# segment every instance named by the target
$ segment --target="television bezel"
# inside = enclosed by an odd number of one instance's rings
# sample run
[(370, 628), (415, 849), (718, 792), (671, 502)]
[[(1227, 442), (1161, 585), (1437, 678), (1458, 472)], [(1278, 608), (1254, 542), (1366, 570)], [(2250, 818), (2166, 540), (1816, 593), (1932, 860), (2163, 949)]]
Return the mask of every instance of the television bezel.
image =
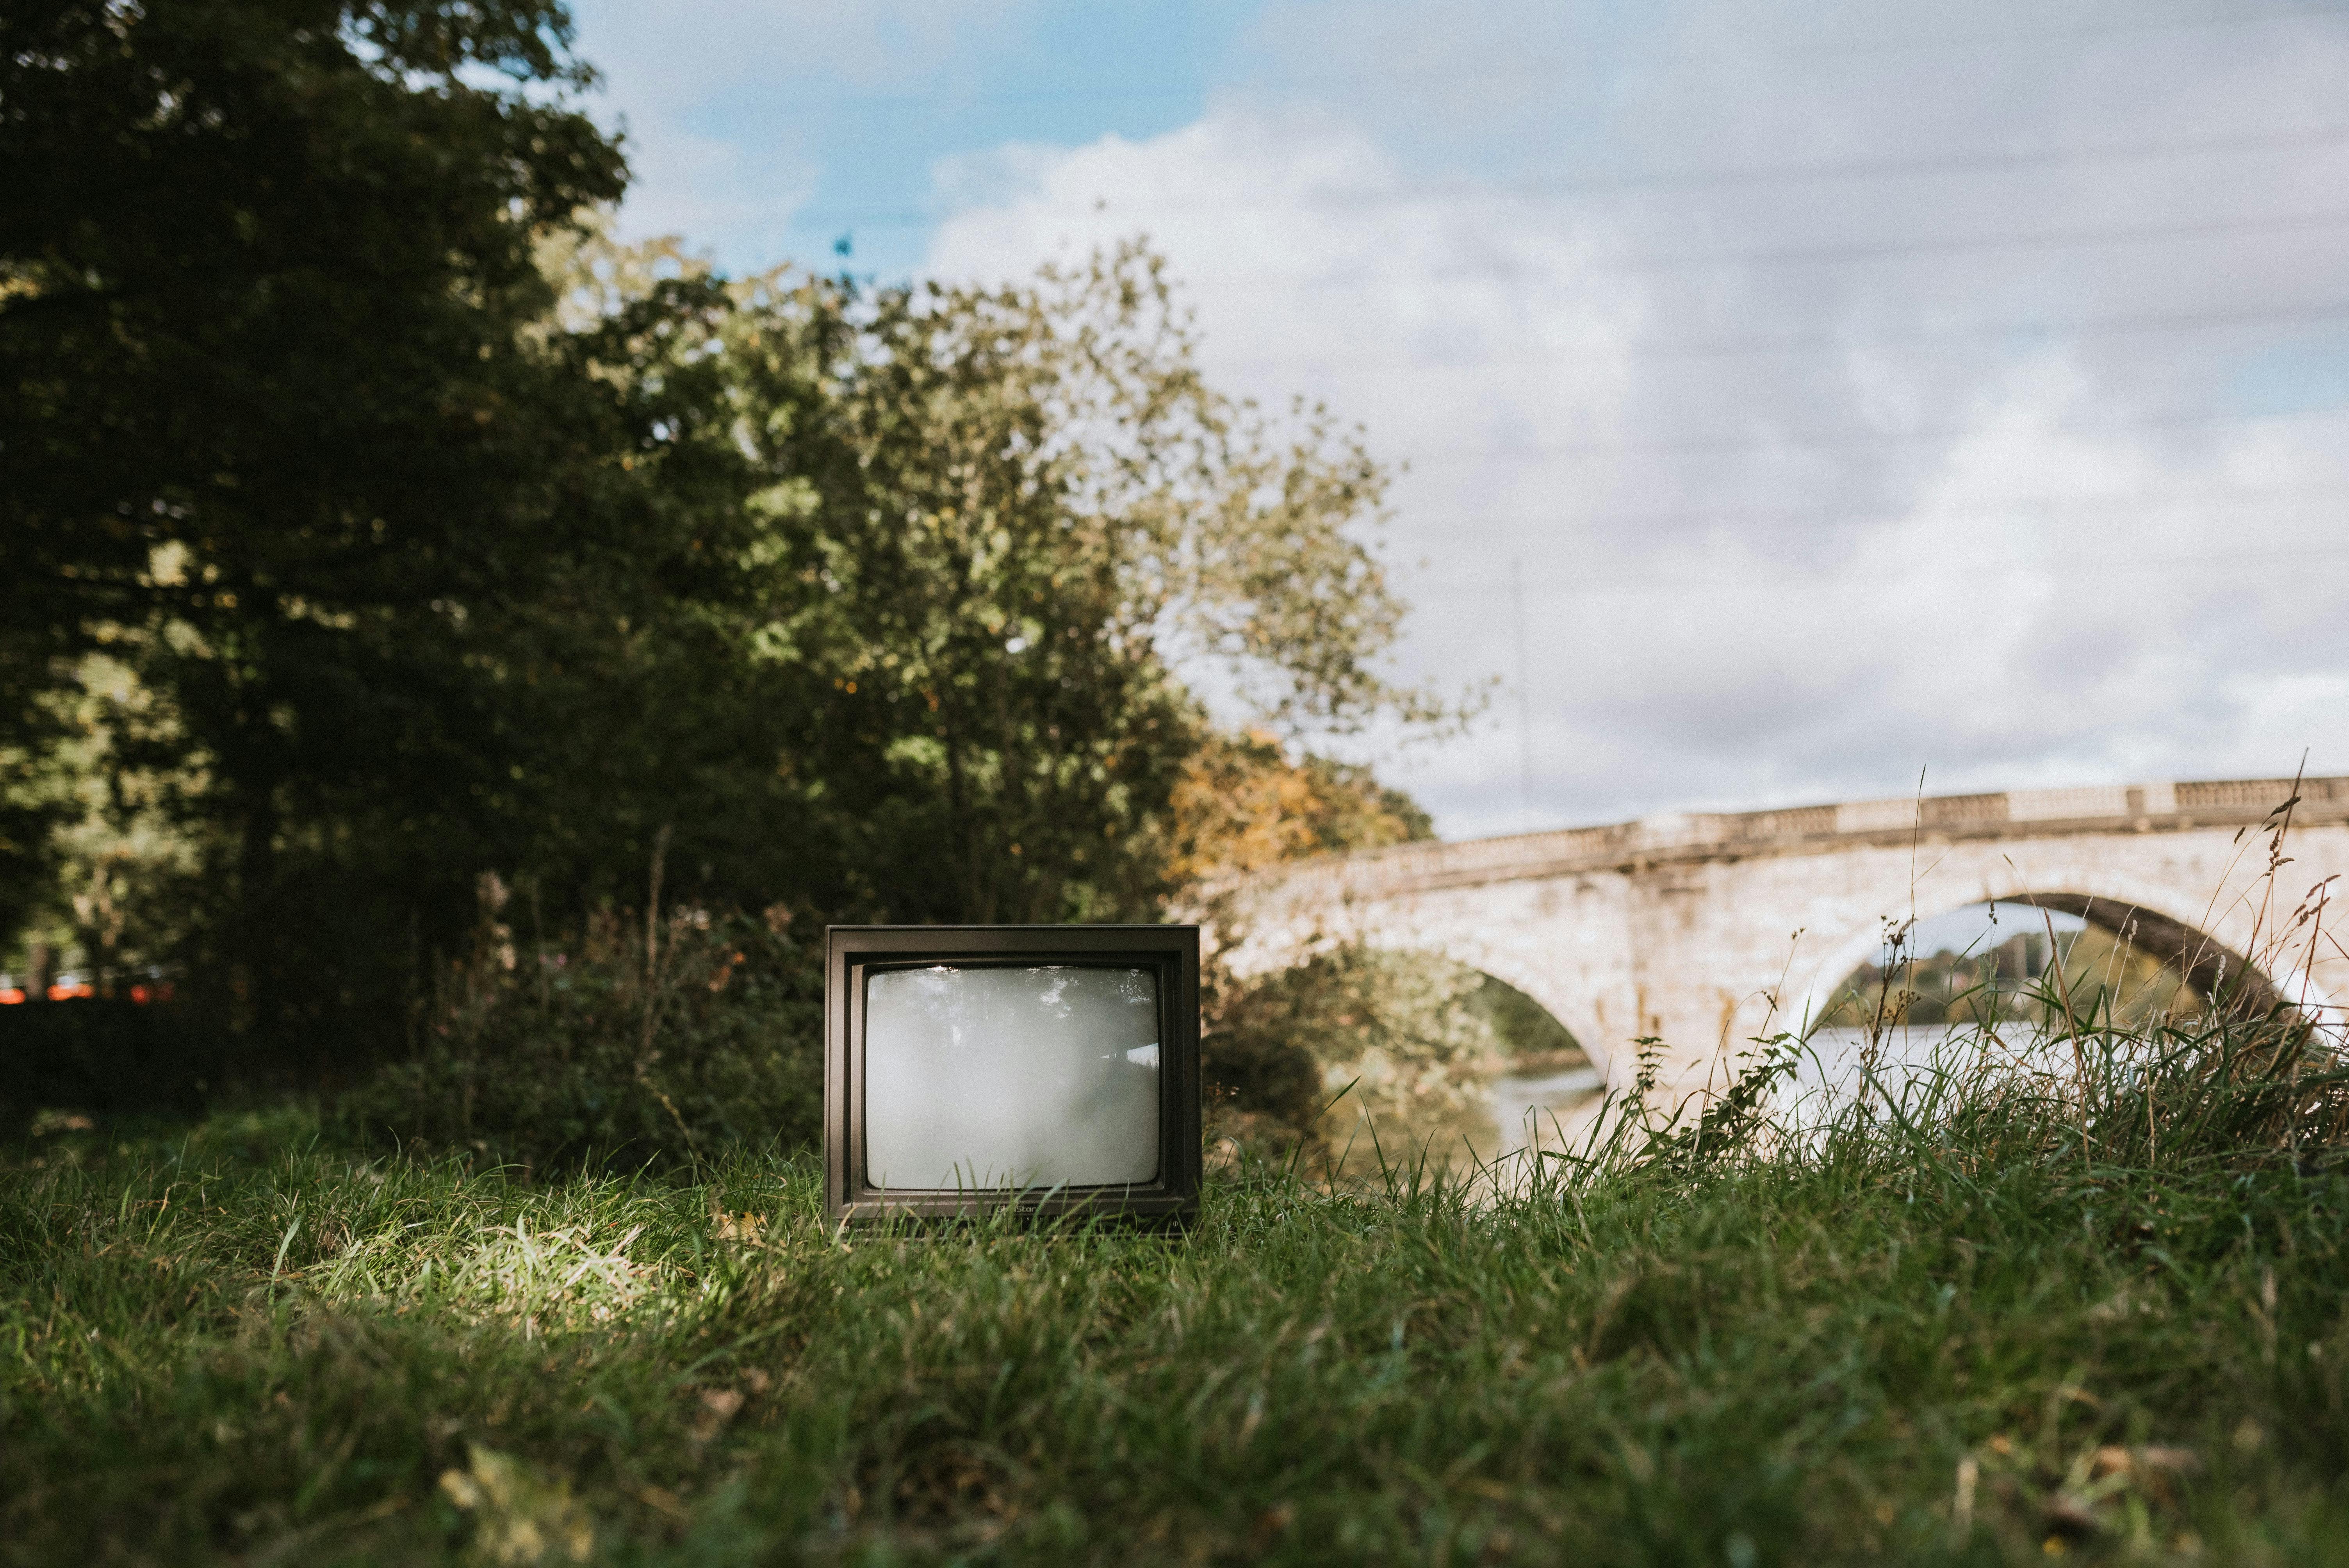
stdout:
[[(833, 1223), (971, 1219), (1009, 1209), (1035, 1219), (1097, 1217), (1151, 1224), (1181, 1224), (1196, 1213), (1202, 1172), (1199, 1037), (1199, 926), (1170, 925), (831, 926), (826, 931), (824, 1100), (824, 1160), (826, 1212)], [(875, 1188), (865, 1182), (865, 1064), (858, 1036), (864, 1025), (864, 979), (874, 969), (960, 965), (1034, 967), (1056, 963), (1101, 967), (1150, 968), (1156, 972), (1161, 1018), (1160, 1152), (1157, 1179), (1150, 1183), (1031, 1191)]]

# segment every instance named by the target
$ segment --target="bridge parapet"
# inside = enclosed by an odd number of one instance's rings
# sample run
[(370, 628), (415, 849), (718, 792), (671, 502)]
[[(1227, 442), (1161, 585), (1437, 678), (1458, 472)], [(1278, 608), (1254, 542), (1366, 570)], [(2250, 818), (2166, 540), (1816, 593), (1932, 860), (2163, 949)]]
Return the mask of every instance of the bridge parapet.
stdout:
[[(2292, 795), (2292, 779), (2269, 779), (2170, 782), (1881, 799), (1737, 813), (1671, 813), (1625, 823), (1448, 842), (1420, 842), (1319, 858), (1267, 876), (1257, 885), (1284, 901), (1385, 896), (1401, 892), (1607, 871), (1635, 871), (1657, 862), (1734, 859), (1762, 854), (1814, 852), (1835, 844), (1884, 842), (1921, 835), (1932, 839), (2023, 837), (2256, 824)], [(2297, 820), (2306, 823), (2349, 821), (2349, 776), (2300, 779)]]
[(2349, 776), (2300, 780), (2288, 873), (2273, 883), (2259, 826), (2295, 792), (2290, 779), (2201, 780), (1858, 801), (1738, 813), (1670, 813), (1625, 823), (1449, 843), (1421, 842), (1302, 862), (1235, 886), (1232, 961), (1240, 973), (1295, 960), (1316, 944), (1345, 940), (1443, 954), (1505, 980), (1549, 1010), (1622, 1088), (1631, 1081), (1634, 1041), (1663, 1040), (1660, 1083), (1678, 1093), (1713, 1084), (1743, 1043), (1817, 1016), (1847, 975), (1879, 953), (1888, 923), (2021, 897), (2121, 933), (2197, 978), (2252, 968), (2274, 995), (2335, 1024), (2349, 1015), (2349, 960), (2302, 919), (2311, 889), (2349, 887)]

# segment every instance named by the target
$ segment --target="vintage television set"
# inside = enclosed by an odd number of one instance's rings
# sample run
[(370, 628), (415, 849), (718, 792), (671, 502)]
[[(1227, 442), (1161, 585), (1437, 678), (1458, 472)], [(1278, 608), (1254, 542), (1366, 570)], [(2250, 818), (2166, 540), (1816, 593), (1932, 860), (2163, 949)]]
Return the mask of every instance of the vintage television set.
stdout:
[(837, 926), (827, 929), (824, 1139), (827, 1206), (834, 1222), (969, 1218), (1007, 1208), (1040, 1218), (1097, 1216), (1176, 1226), (1195, 1212), (1201, 1175), (1198, 927), (1165, 926)]

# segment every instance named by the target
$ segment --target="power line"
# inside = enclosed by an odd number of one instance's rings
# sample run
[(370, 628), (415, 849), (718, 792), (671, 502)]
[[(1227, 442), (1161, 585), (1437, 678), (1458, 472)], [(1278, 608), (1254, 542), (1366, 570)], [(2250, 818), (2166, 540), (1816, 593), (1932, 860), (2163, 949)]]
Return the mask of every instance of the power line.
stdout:
[[(1642, 360), (1685, 358), (1698, 359), (1821, 351), (1837, 353), (1886, 346), (1951, 346), (2025, 338), (2127, 336), (2294, 324), (2349, 318), (2349, 301), (2321, 301), (2272, 306), (2163, 312), (2071, 321), (2019, 321), (1871, 335), (1727, 337), (1646, 344), (1622, 351), (1621, 357)], [(1547, 345), (1520, 354), (1419, 359), (1383, 357), (1286, 356), (1217, 361), (1213, 367), (1219, 372), (1298, 369), (1424, 374), (1439, 370), (1474, 370), (1501, 366), (1551, 364), (1604, 348), (1604, 345)]]
[[(1485, 526), (1511, 530), (1575, 526), (1578, 537), (1653, 536), (1661, 527), (1740, 523), (1742, 531), (1763, 533), (1813, 532), (1826, 526), (1860, 526), (1916, 521), (1916, 511), (1822, 511), (1815, 508), (1786, 507), (1767, 509), (1699, 509), (1612, 514), (1589, 520), (1555, 514), (1535, 517), (1496, 518), (1490, 516), (1411, 517), (1415, 524), (1459, 533)], [(2120, 496), (2104, 497), (2022, 496), (1951, 507), (1934, 507), (1928, 515), (1935, 520), (2007, 519), (2021, 513), (2125, 513), (2124, 521), (2152, 514), (2199, 512), (2210, 508), (2262, 507), (2312, 502), (2349, 494), (2349, 482), (2240, 490), (2198, 496)]]
[[(1604, 583), (1583, 581), (1526, 583), (1527, 590), (1547, 599), (1603, 597), (1623, 593), (1670, 592), (1673, 593), (1875, 586), (1915, 582), (1920, 579), (1993, 579), (2028, 574), (2069, 575), (2084, 573), (2130, 574), (2180, 566), (2258, 566), (2271, 571), (2284, 563), (2349, 559), (2349, 545), (2333, 545), (2252, 555), (2238, 551), (2220, 553), (2022, 561), (1990, 564), (1920, 566), (1889, 573), (1800, 573), (1706, 579), (1683, 576), (1619, 580)], [(1402, 589), (1413, 597), (1492, 597), (1513, 591), (1507, 583), (1411, 584)]]
[[(2286, 150), (2349, 141), (2349, 124), (2298, 129), (2139, 141), (1769, 164), (1727, 165), (1539, 181), (1449, 181), (1370, 191), (1256, 199), (1227, 197), (1140, 203), (1130, 211), (1100, 195), (1084, 217), (1112, 213), (1120, 222), (1135, 214), (1344, 209), (1512, 197), (1532, 201), (1612, 193), (1856, 180), (2000, 174)], [(794, 223), (875, 227), (927, 225), (953, 214), (899, 209), (818, 209), (795, 215)]]
[(1365, 273), (1230, 273), (1185, 276), (1185, 287), (1246, 290), (1289, 289), (1320, 291), (1420, 287), (1433, 282), (1551, 278), (1564, 284), (1592, 275), (1632, 274), (1709, 266), (1768, 266), (1966, 254), (2009, 250), (2084, 248), (2120, 244), (2161, 243), (2296, 232), (2349, 224), (2349, 209), (2231, 220), (2209, 220), (2123, 228), (1899, 241), (1878, 241), (1633, 256), (1567, 266), (1449, 265), (1410, 275), (1381, 276)]
[(1517, 669), (1516, 687), (1521, 776), (1521, 809), (1529, 823), (1532, 817), (1533, 775), (1529, 698), (1524, 612), (1522, 559), (1511, 560), (1514, 628)]
[[(1814, 47), (1754, 51), (1703, 50), (1661, 51), (1639, 57), (1643, 69), (1664, 64), (1749, 63), (1908, 53), (1994, 45), (2188, 32), (2349, 18), (2349, 6), (2324, 5), (2125, 23), (2011, 29), (1900, 38), (1855, 39)], [(1201, 84), (1148, 83), (1068, 89), (1034, 89), (961, 93), (947, 90), (915, 93), (861, 95), (771, 105), (768, 112), (785, 118), (939, 107), (1002, 107), (1200, 98), (1207, 89)], [(1229, 85), (1236, 90), (1260, 92), (1297, 91), (1335, 87), (1519, 79), (1557, 74), (1565, 61), (1491, 68), (1319, 73), (1245, 80)]]
[[(1901, 430), (1792, 431), (1756, 437), (1697, 437), (1637, 441), (1576, 442), (1406, 452), (1401, 460), (1413, 468), (1466, 462), (1544, 461), (1558, 459), (1647, 453), (1692, 453), (1782, 450), (1788, 448), (1846, 448), (1943, 442), (1982, 435), (1988, 428), (1981, 423)], [(2349, 415), (2349, 402), (2268, 413), (2172, 412), (2134, 418), (2054, 423), (2032, 428), (2027, 434), (2098, 435), (2147, 429), (2260, 425)]]

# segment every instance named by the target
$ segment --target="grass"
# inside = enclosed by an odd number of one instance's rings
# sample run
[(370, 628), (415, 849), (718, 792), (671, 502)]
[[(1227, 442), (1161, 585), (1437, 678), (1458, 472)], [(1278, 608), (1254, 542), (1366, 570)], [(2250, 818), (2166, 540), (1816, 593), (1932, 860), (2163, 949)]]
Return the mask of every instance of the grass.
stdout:
[(1973, 1086), (1774, 1140), (1730, 1115), (1599, 1169), (1561, 1168), (1501, 1199), (1408, 1170), (1371, 1191), (1330, 1191), (1268, 1168), (1226, 1174), (1187, 1239), (986, 1229), (933, 1240), (827, 1230), (810, 1161), (741, 1153), (691, 1178), (587, 1175), (526, 1184), (456, 1165), (336, 1150), (293, 1111), (137, 1137), (67, 1133), (36, 1140), (0, 1177), (0, 1560), (29, 1563), (1229, 1562), (1640, 1563), (2349, 1562), (2349, 1179), (2327, 1169), (2338, 1075), (2251, 1049), (2230, 1025), (2072, 1094)]

